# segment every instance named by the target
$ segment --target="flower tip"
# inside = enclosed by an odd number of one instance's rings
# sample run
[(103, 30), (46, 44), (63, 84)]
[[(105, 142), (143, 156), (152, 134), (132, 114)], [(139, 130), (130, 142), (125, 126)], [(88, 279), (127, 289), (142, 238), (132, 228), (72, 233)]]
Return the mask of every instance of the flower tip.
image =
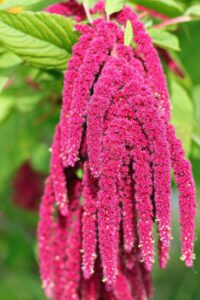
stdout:
[(85, 268), (83, 271), (83, 275), (84, 279), (89, 280), (94, 273), (94, 272), (93, 268), (92, 270), (89, 270)]
[(187, 260), (189, 261), (185, 261), (185, 266), (189, 268), (191, 268), (193, 265), (193, 261), (191, 260)]
[(144, 262), (145, 268), (147, 271), (151, 272), (152, 270), (153, 265), (154, 261), (153, 259), (152, 261), (150, 261)]
[(162, 258), (164, 259), (160, 258), (162, 259), (159, 259), (159, 265), (161, 269), (165, 269), (167, 266), (167, 262), (168, 258), (166, 259)]
[(181, 260), (185, 262), (185, 266), (188, 268), (194, 267), (193, 266), (194, 261), (195, 257), (195, 256), (194, 253), (192, 257), (185, 258), (183, 255), (181, 258)]
[(60, 212), (63, 217), (66, 217), (68, 214), (68, 209), (65, 205), (64, 207), (60, 208)]

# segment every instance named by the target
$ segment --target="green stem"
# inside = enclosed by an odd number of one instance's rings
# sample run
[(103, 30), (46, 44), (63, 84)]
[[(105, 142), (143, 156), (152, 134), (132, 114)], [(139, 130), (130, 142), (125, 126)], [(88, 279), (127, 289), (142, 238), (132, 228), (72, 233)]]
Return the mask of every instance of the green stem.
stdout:
[(94, 23), (93, 22), (93, 20), (89, 10), (89, 7), (85, 4), (83, 4), (87, 18), (90, 24)]
[(140, 20), (147, 16), (148, 14), (149, 13), (145, 11), (139, 14), (138, 15), (138, 19)]

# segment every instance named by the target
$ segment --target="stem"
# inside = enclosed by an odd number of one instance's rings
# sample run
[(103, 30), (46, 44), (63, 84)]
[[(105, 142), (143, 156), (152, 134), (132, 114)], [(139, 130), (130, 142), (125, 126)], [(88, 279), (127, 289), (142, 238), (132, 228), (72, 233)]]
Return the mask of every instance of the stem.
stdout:
[(140, 20), (147, 16), (149, 14), (147, 13), (149, 12), (145, 11), (143, 12), (138, 15), (138, 19)]
[(179, 17), (178, 17), (171, 19), (165, 21), (155, 26), (154, 27), (154, 28), (161, 29), (171, 25), (182, 23), (192, 21), (192, 17), (190, 16), (181, 16)]
[(83, 4), (87, 18), (90, 24), (94, 23), (93, 22), (93, 20), (90, 13), (89, 8), (86, 4)]
[(106, 21), (109, 22), (110, 22), (110, 15), (108, 14), (106, 14)]

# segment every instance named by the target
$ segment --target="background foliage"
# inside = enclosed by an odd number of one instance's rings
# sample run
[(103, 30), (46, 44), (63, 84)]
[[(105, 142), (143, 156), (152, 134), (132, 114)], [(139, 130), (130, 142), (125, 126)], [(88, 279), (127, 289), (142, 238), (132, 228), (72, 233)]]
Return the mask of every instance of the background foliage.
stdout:
[[(60, 1), (43, 0), (39, 1), (25, 0), (0, 0), (0, 144), (0, 299), (13, 300), (40, 300), (44, 299), (39, 280), (37, 261), (36, 226), (38, 217), (37, 212), (26, 212), (16, 206), (12, 201), (13, 197), (12, 182), (17, 170), (25, 161), (29, 160), (35, 170), (45, 175), (47, 174), (50, 154), (49, 150), (55, 126), (58, 121), (61, 99), (63, 71), (70, 56), (72, 46), (78, 38), (73, 29), (73, 21), (60, 16), (53, 16), (39, 11), (50, 4)], [(200, 22), (196, 21), (169, 27), (167, 32), (150, 28), (154, 25), (152, 19), (147, 18), (144, 21), (156, 45), (169, 50), (172, 56), (180, 63), (185, 73), (185, 78), (181, 80), (166, 67), (166, 72), (171, 96), (173, 115), (173, 122), (186, 150), (187, 155), (192, 161), (197, 190), (197, 197), (200, 201), (200, 59), (199, 55), (200, 35)], [(187, 270), (179, 259), (180, 255), (179, 228), (176, 187), (173, 187), (173, 236), (171, 258), (167, 270), (162, 271), (156, 267), (154, 271), (155, 288), (155, 299), (170, 300), (199, 300), (200, 289), (199, 285), (200, 271), (200, 243), (197, 238), (196, 248), (197, 259), (193, 268)], [(164, 0), (130, 0), (131, 5), (140, 4), (172, 17), (183, 15), (191, 5), (200, 5), (200, 1), (184, 0), (180, 1)], [(108, 1), (107, 11), (112, 12), (121, 7), (125, 1), (117, 1), (117, 5), (113, 7), (113, 1)], [(200, 6), (190, 10), (196, 19), (200, 17)], [(126, 29), (126, 42), (129, 41), (130, 28)], [(197, 236), (200, 235), (200, 223), (197, 218)], [(89, 5), (96, 1), (86, 1)]]

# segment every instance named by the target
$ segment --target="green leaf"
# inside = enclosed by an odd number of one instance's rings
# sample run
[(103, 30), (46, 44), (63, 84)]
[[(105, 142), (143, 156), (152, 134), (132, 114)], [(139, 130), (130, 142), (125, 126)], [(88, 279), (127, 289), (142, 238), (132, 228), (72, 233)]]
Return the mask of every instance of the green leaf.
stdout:
[(116, 1), (110, 0), (106, 0), (106, 4), (105, 8), (107, 16), (108, 15), (110, 15), (119, 11), (122, 10), (124, 5), (126, 1), (124, 0), (114, 0)]
[(39, 0), (8, 0), (4, 1), (1, 2), (4, 2), (0, 4), (0, 10), (3, 10), (8, 9), (12, 7), (17, 7), (21, 6), (22, 7), (30, 5), (36, 3), (34, 2), (39, 2)]
[(38, 145), (37, 146), (33, 152), (33, 154), (31, 158), (31, 162), (34, 169), (39, 172), (48, 174), (49, 170), (50, 156), (50, 152), (48, 147), (46, 144), (42, 143)]
[(183, 13), (183, 9), (181, 5), (174, 1), (170, 0), (161, 0), (163, 1), (157, 0), (130, 0), (128, 1), (154, 10), (164, 15), (171, 17), (175, 17), (180, 15)]
[(200, 147), (200, 115), (200, 85), (198, 85), (194, 87), (193, 92), (193, 98), (195, 110), (195, 124), (192, 136), (193, 141)]
[(179, 42), (178, 38), (175, 35), (164, 30), (151, 28), (151, 29), (148, 30), (148, 32), (152, 39), (154, 44), (159, 47), (165, 49), (169, 50), (180, 51)]
[(3, 68), (1, 69), (0, 70), (0, 93), (1, 93), (5, 86), (9, 78), (12, 74), (14, 70), (14, 68)]
[(194, 112), (192, 102), (187, 93), (182, 86), (172, 79), (171, 82), (171, 90), (172, 112), (172, 124), (175, 126), (177, 135), (181, 140), (183, 144), (183, 146), (187, 154), (189, 154), (190, 150), (192, 134), (194, 123)]
[(9, 51), (8, 52), (5, 48), (5, 50), (0, 56), (0, 69), (1, 69), (12, 67), (21, 63), (22, 61), (22, 59), (20, 57)]
[(83, 169), (79, 168), (76, 172), (76, 175), (79, 179), (83, 179), (84, 172)]
[(97, 3), (97, 0), (78, 0), (77, 2), (81, 4), (83, 4), (88, 5), (86, 6), (90, 8), (94, 7), (95, 3)]
[[(49, 103), (45, 105), (38, 104), (33, 111), (23, 113), (14, 109), (12, 111), (7, 118), (3, 120), (0, 124), (0, 140), (1, 148), (0, 163), (1, 167), (0, 178), (0, 190), (3, 190), (5, 182), (13, 175), (17, 168), (21, 165), (23, 161), (28, 160), (32, 157), (34, 152), (39, 145), (45, 143), (50, 147), (51, 142), (54, 130), (55, 130), (55, 125), (58, 121), (57, 115), (55, 119), (55, 115), (56, 109)], [(54, 116), (51, 115), (52, 111), (52, 108), (54, 108)]]
[(8, 97), (0, 95), (0, 108), (1, 106), (0, 115), (0, 122), (1, 122), (6, 118), (10, 111), (13, 105), (13, 98), (12, 96)]
[(73, 29), (73, 22), (71, 19), (63, 17), (59, 15), (46, 13), (46, 12), (33, 13), (29, 12), (23, 12), (19, 14), (13, 14), (1, 11), (0, 14), (0, 40), (3, 42), (4, 46), (17, 55), (25, 61), (34, 66), (47, 69), (52, 69), (65, 70), (67, 61), (70, 57), (71, 49), (76, 40), (76, 35)]
[(133, 40), (133, 28), (131, 22), (128, 20), (126, 24), (126, 26), (124, 36), (124, 44), (128, 46), (131, 45), (131, 44)]
[(9, 77), (6, 75), (0, 74), (0, 94), (4, 88), (4, 86), (5, 86), (7, 82)]
[(192, 17), (197, 18), (199, 19), (200, 17), (200, 5), (194, 5), (192, 6), (186, 10), (185, 15), (188, 15)]
[[(1, 93), (9, 78), (14, 70), (15, 69), (11, 68), (21, 63), (22, 60), (12, 52), (8, 51), (3, 47), (1, 45), (0, 50), (0, 93)], [(7, 107), (6, 103), (1, 103), (1, 106), (0, 119), (2, 119), (2, 111)], [(3, 109), (2, 107), (3, 104)], [(4, 113), (3, 114), (4, 116)]]

